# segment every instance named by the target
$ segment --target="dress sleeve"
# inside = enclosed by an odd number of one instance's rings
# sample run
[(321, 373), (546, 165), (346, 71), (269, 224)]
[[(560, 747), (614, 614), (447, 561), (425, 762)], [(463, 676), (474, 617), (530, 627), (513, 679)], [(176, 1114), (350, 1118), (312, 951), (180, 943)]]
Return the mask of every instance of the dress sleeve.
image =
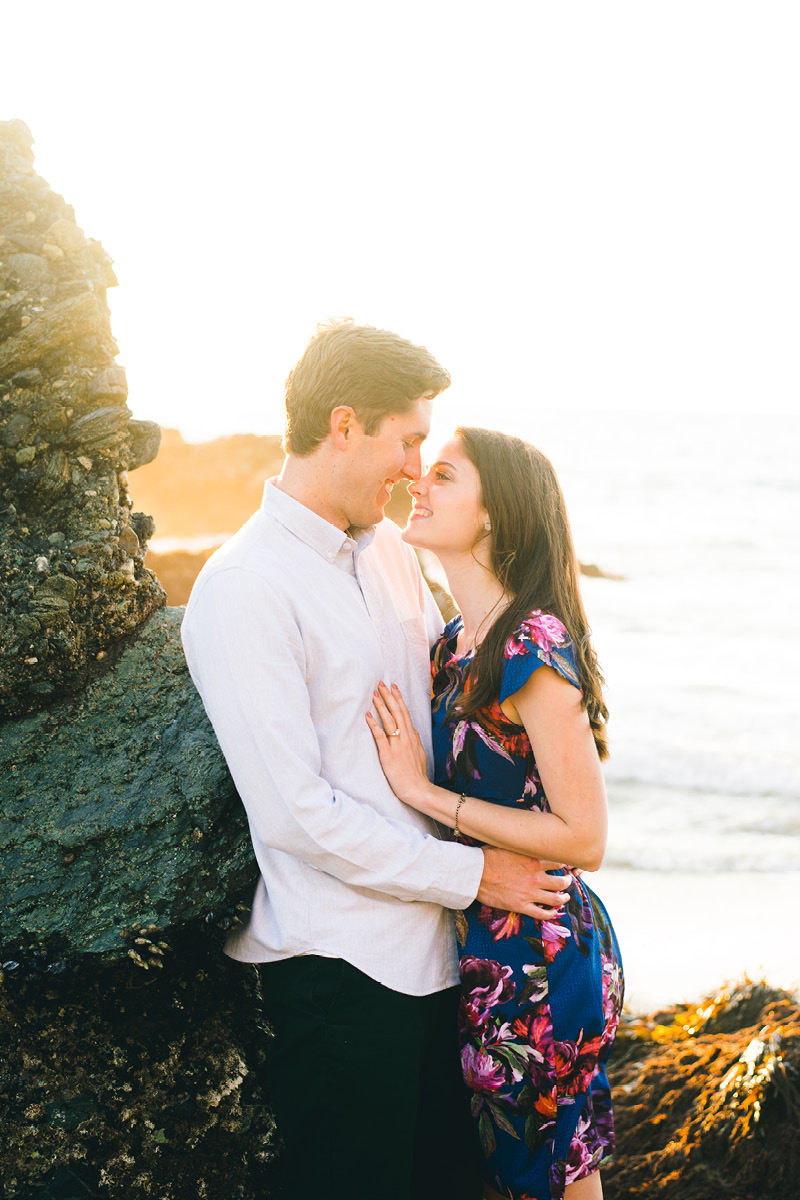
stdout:
[(536, 610), (529, 614), (506, 643), (504, 666), (499, 699), (501, 703), (520, 689), (535, 670), (542, 665), (550, 666), (576, 688), (581, 689), (574, 651), (574, 645), (561, 621), (553, 615)]

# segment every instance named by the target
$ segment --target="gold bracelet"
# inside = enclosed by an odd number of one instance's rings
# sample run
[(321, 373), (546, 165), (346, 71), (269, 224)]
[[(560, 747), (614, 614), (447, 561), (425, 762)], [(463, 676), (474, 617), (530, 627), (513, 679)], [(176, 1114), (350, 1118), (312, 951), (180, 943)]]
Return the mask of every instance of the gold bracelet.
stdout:
[(461, 806), (467, 797), (463, 792), (459, 799), (456, 807), (454, 827), (454, 834), (457, 840), (461, 836), (460, 833), (458, 824), (459, 814)]

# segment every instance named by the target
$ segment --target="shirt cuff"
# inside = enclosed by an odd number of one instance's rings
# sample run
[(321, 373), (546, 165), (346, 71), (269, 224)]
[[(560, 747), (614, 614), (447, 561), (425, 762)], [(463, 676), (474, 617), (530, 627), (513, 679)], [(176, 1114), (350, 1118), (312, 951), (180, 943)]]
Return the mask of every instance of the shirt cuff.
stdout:
[(440, 842), (444, 860), (442, 877), (437, 887), (425, 895), (425, 900), (434, 900), (444, 907), (452, 909), (463, 909), (469, 907), (477, 896), (484, 868), (484, 856), (481, 848), (468, 846), (454, 842)]

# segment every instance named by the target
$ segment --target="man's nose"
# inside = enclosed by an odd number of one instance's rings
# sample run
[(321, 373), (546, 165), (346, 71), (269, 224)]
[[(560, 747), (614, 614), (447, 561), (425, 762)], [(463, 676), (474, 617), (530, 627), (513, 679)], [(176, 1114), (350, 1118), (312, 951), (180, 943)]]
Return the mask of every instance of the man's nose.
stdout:
[(408, 449), (405, 458), (403, 472), (404, 476), (411, 481), (418, 482), (422, 474), (421, 455), (421, 449), (418, 445)]

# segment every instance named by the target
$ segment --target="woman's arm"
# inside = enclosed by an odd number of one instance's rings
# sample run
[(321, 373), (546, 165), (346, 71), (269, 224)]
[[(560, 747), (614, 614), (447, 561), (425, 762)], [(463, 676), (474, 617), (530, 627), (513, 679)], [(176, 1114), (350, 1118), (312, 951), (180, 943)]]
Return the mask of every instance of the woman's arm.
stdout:
[[(565, 863), (591, 871), (598, 869), (604, 856), (607, 830), (607, 809), (604, 782), (587, 715), (580, 705), (580, 692), (553, 669), (543, 665), (533, 672), (521, 689), (502, 704), (510, 719), (524, 726), (532, 746), (537, 768), (551, 811), (547, 813), (512, 808), (467, 796), (458, 809), (458, 831), (482, 842), (546, 860)], [(459, 795), (431, 783), (427, 778), (425, 754), (398, 689), (381, 685), (374, 698), (378, 721), (369, 713), (367, 719), (374, 736), (385, 774), (399, 799), (454, 829)], [(388, 736), (395, 729), (400, 729), (400, 736)]]

